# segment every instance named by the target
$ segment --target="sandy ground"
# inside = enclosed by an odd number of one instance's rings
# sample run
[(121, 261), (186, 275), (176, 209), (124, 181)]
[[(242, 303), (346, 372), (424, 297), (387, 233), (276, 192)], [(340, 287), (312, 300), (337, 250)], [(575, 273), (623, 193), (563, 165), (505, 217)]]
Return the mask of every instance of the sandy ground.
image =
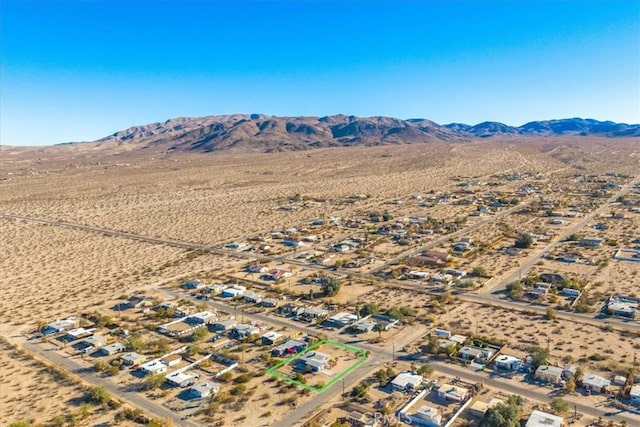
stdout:
[[(481, 141), (470, 143), (353, 148), (259, 155), (180, 155), (149, 159), (130, 154), (107, 156), (100, 153), (84, 153), (82, 159), (42, 153), (36, 158), (20, 151), (0, 151), (0, 213), (47, 218), (200, 243), (221, 243), (281, 228), (296, 226), (326, 215), (345, 217), (368, 214), (371, 210), (397, 209), (400, 216), (422, 211), (438, 216), (458, 215), (464, 208), (418, 208), (410, 195), (454, 188), (457, 182), (453, 177), (475, 177), (488, 182), (495, 174), (526, 173), (551, 173), (545, 185), (560, 189), (572, 173), (638, 173), (638, 140), (614, 140), (617, 156), (611, 154), (611, 140), (592, 139), (531, 139), (525, 144), (518, 141)], [(35, 328), (38, 321), (49, 321), (87, 311), (109, 311), (109, 304), (123, 294), (132, 294), (187, 275), (216, 277), (231, 264), (217, 256), (87, 232), (0, 218), (0, 286), (3, 297), (0, 301), (0, 334), (7, 338)], [(10, 386), (2, 388), (2, 410), (11, 417), (20, 416), (27, 409), (26, 402), (48, 402), (41, 412), (42, 420), (54, 417), (63, 408), (47, 401), (52, 392), (46, 387), (35, 388), (14, 373), (29, 369), (30, 362), (14, 358), (1, 373)], [(369, 292), (385, 306), (406, 304), (419, 308), (427, 303), (407, 294), (376, 290), (377, 286), (342, 287), (341, 302), (364, 301), (363, 292)], [(628, 339), (617, 341), (604, 335), (600, 343), (585, 335), (586, 349), (573, 348), (575, 344), (553, 344), (581, 355), (616, 348), (616, 355), (607, 353), (608, 359), (593, 368), (612, 361), (623, 364), (622, 355), (630, 351)], [(601, 271), (608, 290), (612, 281), (627, 281), (636, 278), (628, 265), (620, 271), (611, 263)], [(47, 379), (47, 386), (65, 391), (65, 380)], [(535, 339), (526, 335), (538, 322), (533, 320), (519, 332), (526, 339)], [(351, 204), (347, 199), (355, 193), (370, 196)], [(248, 398), (247, 408), (258, 408), (263, 404)], [(629, 224), (619, 229), (613, 224), (616, 233), (630, 233)], [(65, 399), (81, 395), (78, 391), (69, 389)], [(563, 329), (554, 325), (555, 334), (563, 335)], [(292, 202), (297, 194), (304, 202)], [(386, 202), (402, 199), (402, 205)], [(21, 399), (27, 389), (30, 399)]]

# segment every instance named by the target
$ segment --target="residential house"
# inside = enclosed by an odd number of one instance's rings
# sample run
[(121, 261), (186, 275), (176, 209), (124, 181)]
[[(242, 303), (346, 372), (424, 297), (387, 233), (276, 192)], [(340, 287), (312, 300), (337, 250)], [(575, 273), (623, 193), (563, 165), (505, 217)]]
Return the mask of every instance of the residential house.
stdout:
[(471, 416), (477, 418), (482, 419), (485, 415), (488, 410), (499, 404), (504, 404), (505, 402), (503, 400), (493, 397), (486, 402), (478, 400), (474, 401), (472, 405), (469, 408), (469, 412)]
[(100, 355), (109, 356), (126, 351), (126, 347), (124, 344), (118, 343), (117, 342), (103, 347), (99, 350)]
[(122, 363), (126, 366), (132, 366), (139, 365), (145, 362), (147, 358), (143, 355), (134, 352), (130, 352), (121, 356)]
[(519, 369), (522, 363), (522, 360), (513, 356), (505, 355), (499, 355), (495, 360), (495, 364), (496, 368), (501, 369), (513, 371)]
[(263, 299), (262, 295), (255, 293), (251, 292), (244, 294), (244, 301), (248, 303), (259, 304), (261, 303)]
[(534, 410), (531, 414), (526, 423), (524, 427), (564, 427), (564, 420), (562, 417), (554, 415), (540, 411)]
[(273, 345), (282, 340), (283, 338), (283, 334), (277, 332), (271, 331), (265, 334), (261, 337), (262, 339), (262, 345)]
[(279, 345), (271, 350), (271, 355), (275, 357), (279, 357), (288, 356), (298, 353), (308, 347), (308, 343), (300, 340), (289, 340), (284, 343)]
[(277, 307), (279, 301), (273, 298), (264, 298), (261, 303), (263, 307)]
[(377, 323), (373, 321), (365, 320), (353, 324), (351, 328), (357, 333), (368, 333), (373, 331), (376, 327)]
[(383, 314), (374, 314), (369, 318), (376, 323), (375, 329), (380, 329), (383, 331), (387, 331), (396, 326), (399, 322), (399, 320), (391, 316)]
[(185, 387), (193, 385), (195, 381), (195, 376), (180, 371), (176, 371), (166, 376), (165, 379), (170, 385), (177, 387)]
[(48, 324), (43, 330), (42, 333), (46, 335), (56, 334), (67, 330), (75, 327), (77, 322), (75, 317), (71, 317), (63, 320), (57, 320)]
[(269, 269), (268, 265), (264, 264), (251, 264), (246, 270), (250, 273), (265, 273), (270, 270)]
[(106, 343), (107, 341), (106, 337), (98, 335), (93, 335), (93, 336), (85, 338), (86, 339), (82, 340), (80, 344), (87, 348), (95, 349), (103, 347)]
[(411, 424), (417, 424), (422, 425), (428, 427), (440, 427), (442, 424), (442, 416), (438, 410), (429, 406), (423, 405), (418, 409), (416, 413), (410, 416)]
[(463, 359), (468, 360), (477, 360), (475, 359), (488, 360), (493, 356), (494, 352), (492, 349), (478, 347), (472, 346), (463, 346), (458, 352), (458, 356)]
[(294, 368), (295, 369), (302, 372), (308, 372), (316, 373), (321, 372), (327, 369), (329, 360), (330, 359), (329, 355), (320, 352), (314, 351), (310, 351), (299, 358)]
[(640, 407), (640, 384), (636, 384), (631, 387), (631, 389), (629, 393), (629, 400), (631, 404), (637, 407)]
[(183, 283), (182, 286), (185, 289), (195, 290), (205, 288), (205, 283), (201, 280), (196, 280), (189, 280)]
[(446, 401), (462, 402), (466, 401), (470, 394), (469, 390), (465, 388), (450, 384), (444, 384), (438, 388), (437, 392), (437, 396), (441, 399), (448, 400)]
[(216, 314), (208, 311), (204, 311), (196, 313), (189, 316), (184, 320), (191, 325), (200, 325), (209, 323), (216, 320)]
[(279, 280), (280, 279), (287, 278), (292, 276), (292, 272), (284, 270), (276, 269), (271, 269), (260, 277), (262, 280), (275, 281)]
[(218, 392), (220, 388), (220, 384), (210, 381), (206, 381), (193, 385), (189, 390), (189, 395), (197, 399), (205, 398), (209, 396)]
[(624, 297), (619, 295), (614, 295), (607, 300), (606, 308), (606, 312), (613, 315), (625, 317), (630, 318), (635, 318), (637, 310), (639, 306), (638, 300)]
[(595, 237), (587, 237), (578, 241), (578, 245), (586, 247), (593, 248), (599, 247), (603, 243), (603, 239)]
[(424, 266), (440, 266), (445, 265), (448, 260), (449, 255), (445, 252), (431, 251), (426, 251), (415, 257), (410, 258), (409, 262), (413, 265)]
[(226, 331), (230, 330), (237, 325), (237, 323), (236, 319), (232, 317), (228, 319), (209, 324), (208, 326), (211, 331)]
[(319, 307), (310, 307), (312, 308), (307, 308), (301, 315), (302, 318), (309, 321), (315, 321), (313, 320), (323, 319), (327, 317), (329, 313), (329, 311), (325, 309), (323, 309)]
[(131, 296), (123, 303), (125, 304), (127, 308), (132, 309), (140, 308), (144, 306), (146, 304), (147, 300), (142, 296)]
[(234, 250), (238, 250), (246, 247), (248, 243), (244, 242), (232, 242), (225, 245), (225, 248)]
[(391, 382), (391, 386), (393, 390), (402, 391), (412, 391), (422, 384), (424, 378), (420, 375), (414, 374), (410, 372), (402, 372), (395, 377)]
[(163, 363), (169, 367), (170, 367), (174, 366), (178, 364), (183, 360), (181, 355), (179, 354), (169, 354), (161, 359), (162, 363)]
[(584, 387), (584, 389), (593, 393), (606, 393), (607, 389), (611, 384), (611, 381), (600, 376), (592, 374), (585, 374), (581, 380), (582, 387)]
[(246, 338), (252, 335), (259, 333), (260, 329), (258, 327), (248, 324), (237, 324), (232, 328), (229, 336), (234, 339), (241, 339)]
[(91, 336), (96, 330), (96, 328), (86, 329), (82, 327), (78, 327), (80, 328), (75, 328), (67, 331), (65, 335), (61, 339), (68, 342), (76, 341), (76, 340)]
[(162, 373), (167, 372), (168, 366), (159, 359), (154, 359), (142, 364), (139, 369), (145, 375), (150, 375)]
[(246, 287), (239, 285), (234, 285), (224, 289), (220, 295), (224, 298), (236, 298), (234, 297), (242, 296), (246, 291)]
[(380, 421), (380, 417), (376, 417), (356, 411), (351, 411), (346, 419), (347, 422), (350, 427), (378, 427), (382, 425)]
[(553, 366), (545, 365), (541, 365), (535, 370), (534, 377), (539, 380), (545, 382), (556, 384), (561, 382), (563, 374), (563, 368)]
[(329, 326), (340, 328), (350, 325), (354, 323), (358, 320), (358, 316), (356, 314), (345, 312), (340, 312), (327, 318), (325, 322), (326, 325)]

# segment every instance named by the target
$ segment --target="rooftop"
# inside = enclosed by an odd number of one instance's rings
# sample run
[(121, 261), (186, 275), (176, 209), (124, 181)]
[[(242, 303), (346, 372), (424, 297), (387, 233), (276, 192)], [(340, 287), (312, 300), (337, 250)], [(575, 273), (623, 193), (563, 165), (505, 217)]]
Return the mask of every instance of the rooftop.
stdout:
[(563, 423), (563, 418), (555, 415), (550, 414), (540, 411), (534, 410), (531, 414), (525, 426), (526, 427), (562, 427)]

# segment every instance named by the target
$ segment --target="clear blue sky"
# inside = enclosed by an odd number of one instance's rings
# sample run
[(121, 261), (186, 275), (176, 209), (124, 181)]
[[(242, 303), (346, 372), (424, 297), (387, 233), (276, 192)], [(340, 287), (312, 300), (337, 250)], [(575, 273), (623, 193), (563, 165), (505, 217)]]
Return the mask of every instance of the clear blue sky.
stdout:
[(39, 145), (96, 139), (128, 127), (184, 116), (255, 112), (276, 115), (324, 115), (342, 113), (365, 116), (385, 115), (403, 118), (427, 118), (440, 123), (459, 122), (474, 124), (488, 119), (518, 126), (528, 121), (554, 118), (583, 117), (632, 123), (640, 123), (640, 4), (639, 0), (473, 1), (266, 1), (100, 1), (96, 0), (60, 1), (1, 0), (0, 5), (0, 143), (11, 145)]

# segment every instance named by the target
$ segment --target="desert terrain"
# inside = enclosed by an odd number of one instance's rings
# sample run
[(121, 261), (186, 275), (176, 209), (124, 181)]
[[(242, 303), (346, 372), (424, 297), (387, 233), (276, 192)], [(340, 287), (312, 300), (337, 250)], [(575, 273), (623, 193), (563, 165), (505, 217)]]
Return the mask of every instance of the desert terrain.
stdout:
[[(3, 340), (0, 364), (0, 426), (22, 419), (49, 425), (68, 412), (70, 400), (80, 401), (87, 389), (41, 367), (32, 357), (14, 350), (43, 323), (89, 312), (108, 312), (113, 303), (135, 293), (152, 295), (156, 288), (197, 277), (224, 283), (226, 277), (242, 277), (247, 258), (227, 256), (215, 251), (193, 249), (198, 245), (223, 247), (225, 243), (309, 223), (317, 218), (366, 216), (371, 211), (393, 210), (397, 218), (423, 212), (448, 222), (469, 211), (459, 206), (438, 206), (430, 210), (410, 204), (412, 194), (451, 191), (462, 178), (488, 182), (501, 175), (522, 174), (538, 177), (538, 184), (546, 189), (564, 189), (553, 194), (566, 205), (582, 200), (571, 180), (576, 175), (601, 175), (612, 173), (634, 177), (640, 172), (640, 144), (637, 138), (526, 137), (462, 142), (319, 149), (304, 151), (265, 153), (157, 153), (152, 156), (138, 151), (81, 151), (66, 147), (33, 150), (4, 147), (0, 148), (0, 334)], [(576, 326), (566, 319), (541, 320), (540, 314), (525, 314), (455, 300), (434, 306), (434, 295), (419, 291), (391, 292), (379, 276), (369, 285), (365, 268), (358, 282), (346, 287), (330, 301), (348, 308), (374, 301), (383, 307), (404, 306), (416, 310), (418, 322), (471, 334), (476, 332), (505, 343), (522, 357), (529, 345), (551, 345), (553, 364), (585, 359), (585, 369), (597, 373), (624, 373), (638, 347), (638, 334), (590, 325)], [(544, 259), (523, 274), (538, 274), (553, 269), (592, 282), (591, 294), (602, 300), (613, 292), (636, 296), (639, 263), (599, 259), (601, 253), (592, 255), (602, 264), (573, 266)], [(292, 389), (258, 377), (250, 383), (252, 392), (227, 425), (249, 425), (242, 422), (274, 424), (287, 413), (287, 405), (263, 412), (263, 393), (292, 393)], [(497, 233), (509, 235), (517, 230), (535, 233), (552, 229), (545, 220), (510, 215), (472, 230), (469, 235), (475, 241), (491, 241)], [(497, 281), (508, 272), (517, 271), (526, 259), (497, 255), (499, 248), (490, 248), (469, 258), (455, 258), (451, 266), (469, 270), (480, 265)], [(638, 236), (638, 215), (617, 222), (611, 219), (612, 210), (588, 222), (588, 228), (604, 222), (621, 243), (629, 243)], [(385, 243), (374, 250), (376, 258), (392, 257), (407, 250)], [(93, 416), (81, 426), (113, 422), (115, 412)], [(292, 295), (299, 296), (321, 289), (316, 285), (295, 284)], [(512, 191), (520, 184), (506, 180), (499, 190)], [(559, 234), (578, 218), (556, 228)], [(229, 403), (222, 403), (229, 412), (237, 410)], [(200, 420), (219, 419), (202, 413)], [(65, 227), (61, 222), (78, 225), (85, 228)], [(389, 332), (386, 346), (397, 334)], [(498, 246), (513, 243), (506, 237)], [(438, 247), (447, 251), (452, 241)], [(138, 240), (134, 235), (147, 236), (150, 240)], [(601, 360), (591, 357), (597, 353), (605, 357)], [(287, 292), (283, 284), (277, 295)], [(409, 349), (417, 350), (420, 339)], [(306, 395), (299, 404), (312, 400)], [(259, 389), (263, 381), (270, 388)]]

